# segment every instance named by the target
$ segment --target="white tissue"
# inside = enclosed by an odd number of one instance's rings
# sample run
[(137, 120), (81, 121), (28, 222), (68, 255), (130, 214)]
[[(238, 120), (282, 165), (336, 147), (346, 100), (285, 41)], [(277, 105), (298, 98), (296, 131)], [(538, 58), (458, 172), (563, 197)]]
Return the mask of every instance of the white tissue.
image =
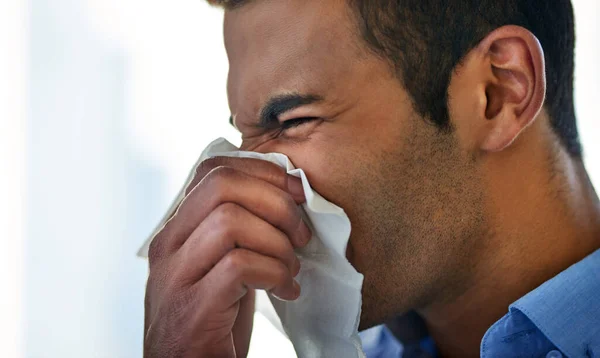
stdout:
[[(243, 152), (221, 137), (212, 143), (203, 152), (197, 164), (208, 158), (220, 156), (254, 158), (270, 161), (286, 169), (289, 174), (301, 178), (307, 201), (302, 206), (305, 219), (313, 234), (312, 241), (304, 248), (295, 250), (301, 264), (301, 269), (296, 279), (301, 287), (301, 295), (297, 300), (288, 302), (268, 295), (299, 358), (327, 357), (358, 358), (365, 357), (358, 334), (361, 307), (363, 275), (357, 272), (346, 258), (345, 253), (351, 230), (350, 221), (342, 209), (326, 200), (312, 189), (302, 169), (295, 169), (287, 157), (279, 153), (264, 154), (252, 152)], [(153, 237), (162, 227), (184, 198), (185, 186), (161, 223), (137, 254), (147, 258), (148, 247)], [(188, 184), (194, 176), (194, 169), (188, 179)]]

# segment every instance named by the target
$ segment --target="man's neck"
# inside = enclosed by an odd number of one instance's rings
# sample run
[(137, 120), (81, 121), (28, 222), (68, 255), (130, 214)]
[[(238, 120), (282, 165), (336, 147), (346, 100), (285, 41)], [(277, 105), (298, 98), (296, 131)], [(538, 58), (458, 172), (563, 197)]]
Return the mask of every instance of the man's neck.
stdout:
[[(490, 182), (494, 188), (489, 214), (494, 224), (489, 237), (481, 238), (487, 241), (484, 252), (476, 263), (467, 289), (447, 296), (419, 312), (424, 319), (442, 357), (478, 357), (481, 339), (489, 327), (507, 313), (509, 305), (600, 247), (600, 204), (581, 161), (571, 159), (564, 152), (550, 162), (559, 167), (549, 169), (560, 171), (556, 176), (548, 175), (543, 168), (531, 167), (527, 170), (501, 167), (515, 162), (514, 158), (500, 158), (501, 163), (493, 163), (498, 172), (492, 173)], [(546, 162), (541, 158), (531, 157), (531, 163), (520, 163), (524, 165)]]

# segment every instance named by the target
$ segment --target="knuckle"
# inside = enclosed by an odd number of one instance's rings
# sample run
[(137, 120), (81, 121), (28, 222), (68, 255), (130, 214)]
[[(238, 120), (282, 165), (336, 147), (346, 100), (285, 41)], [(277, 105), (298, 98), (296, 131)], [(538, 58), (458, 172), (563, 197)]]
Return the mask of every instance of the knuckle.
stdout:
[(222, 166), (218, 166), (213, 169), (204, 177), (203, 181), (210, 187), (210, 191), (218, 198), (222, 198), (227, 195), (230, 191), (232, 186), (231, 182), (239, 177), (239, 173), (234, 169), (230, 167)]
[(218, 179), (226, 178), (228, 179), (236, 176), (237, 172), (235, 169), (227, 166), (220, 165), (215, 167), (207, 173), (206, 177), (214, 180), (215, 179), (220, 178)]
[(238, 219), (240, 215), (241, 209), (236, 203), (227, 202), (219, 205), (214, 211), (215, 219), (217, 224), (225, 226), (229, 225), (234, 222)]
[(149, 246), (148, 253), (149, 264), (152, 266), (155, 262), (160, 260), (165, 254), (165, 246), (163, 242), (165, 240), (161, 240), (161, 235), (156, 235), (152, 240)]
[(202, 178), (206, 176), (209, 173), (215, 168), (222, 165), (223, 161), (221, 157), (213, 157), (207, 159), (203, 161), (197, 166), (195, 171), (196, 175)]
[(242, 209), (237, 205), (233, 203), (223, 203), (218, 206), (213, 212), (211, 216), (212, 225), (218, 230), (219, 236), (232, 236), (235, 232), (235, 226), (239, 219), (240, 218)]
[(223, 263), (225, 271), (230, 273), (237, 278), (241, 278), (248, 266), (248, 259), (244, 252), (240, 249), (236, 249), (228, 253), (223, 259)]

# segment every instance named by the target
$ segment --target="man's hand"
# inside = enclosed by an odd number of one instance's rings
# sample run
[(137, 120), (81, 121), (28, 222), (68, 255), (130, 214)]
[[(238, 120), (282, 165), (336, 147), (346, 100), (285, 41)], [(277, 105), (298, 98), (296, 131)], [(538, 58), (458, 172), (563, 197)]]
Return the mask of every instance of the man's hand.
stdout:
[(205, 161), (197, 168), (195, 178), (186, 190), (186, 197), (174, 215), (151, 243), (149, 251), (150, 272), (146, 291), (144, 357), (243, 357), (247, 356), (253, 320), (255, 289), (264, 289), (283, 299), (294, 300), (299, 296), (300, 288), (294, 278), (300, 270), (300, 264), (293, 251), (294, 247), (304, 247), (311, 238), (310, 231), (302, 219), (297, 205), (305, 200), (300, 180), (286, 174), (285, 170), (271, 163), (256, 159), (219, 157)]

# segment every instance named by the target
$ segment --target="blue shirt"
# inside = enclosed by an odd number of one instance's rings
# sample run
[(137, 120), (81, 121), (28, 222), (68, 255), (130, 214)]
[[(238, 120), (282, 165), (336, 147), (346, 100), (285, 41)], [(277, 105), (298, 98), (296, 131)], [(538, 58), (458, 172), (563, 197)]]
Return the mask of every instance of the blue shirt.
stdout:
[[(510, 305), (507, 314), (489, 328), (482, 340), (480, 347), (480, 354), (482, 358), (510, 357), (531, 358), (545, 357), (550, 358), (600, 358), (600, 249), (567, 269)], [(385, 358), (390, 357), (407, 358), (436, 357), (435, 344), (427, 337), (409, 345), (402, 345), (386, 326), (378, 326), (360, 333), (367, 358)]]

